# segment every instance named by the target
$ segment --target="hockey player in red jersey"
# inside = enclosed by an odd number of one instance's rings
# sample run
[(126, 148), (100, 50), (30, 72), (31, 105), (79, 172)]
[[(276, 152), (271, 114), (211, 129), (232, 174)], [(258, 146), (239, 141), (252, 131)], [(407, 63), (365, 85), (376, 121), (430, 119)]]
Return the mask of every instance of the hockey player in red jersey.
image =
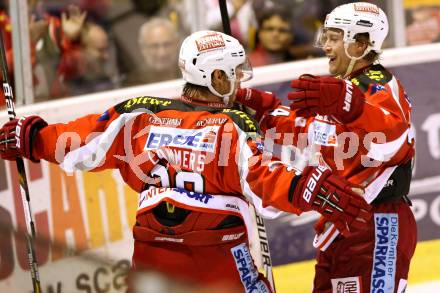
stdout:
[(275, 160), (265, 160), (258, 139), (258, 125), (249, 115), (228, 107), (234, 100), (241, 81), (249, 79), (252, 75), (244, 50), (237, 40), (224, 34), (212, 31), (201, 31), (186, 37), (180, 52), (180, 65), (185, 83), (181, 98), (173, 100), (151, 97), (137, 97), (118, 104), (100, 115), (89, 115), (66, 124), (48, 124), (39, 116), (26, 117), (6, 123), (0, 130), (0, 151), (2, 158), (9, 160), (21, 155), (35, 162), (42, 159), (58, 164), (66, 171), (97, 171), (110, 168), (118, 168), (126, 183), (140, 194), (135, 226), (133, 227), (134, 243), (133, 266), (137, 269), (157, 270), (171, 276), (200, 284), (218, 283), (239, 286), (247, 292), (270, 292), (267, 282), (256, 269), (249, 251), (248, 240), (250, 232), (248, 200), (264, 215), (272, 217), (283, 211), (299, 214), (303, 211), (316, 210), (334, 223), (346, 236), (354, 227), (362, 228), (370, 217), (369, 206), (351, 187), (357, 187), (336, 176), (325, 166), (307, 167), (301, 171)]
[[(388, 22), (385, 13), (376, 5), (360, 2), (339, 6), (327, 15), (322, 33), (318, 39), (329, 60), (329, 71), (335, 77), (320, 77), (304, 75), (291, 83), (295, 90), (287, 96), (292, 101), (290, 108), (281, 106), (279, 101), (271, 93), (241, 88), (237, 95), (238, 100), (257, 111), (257, 118), (262, 119), (260, 125), (264, 132), (275, 127), (277, 133), (281, 133), (276, 142), (285, 145), (294, 145), (301, 148), (308, 144), (312, 153), (310, 157), (317, 163), (326, 165), (336, 174), (365, 188), (364, 198), (373, 206), (374, 215), (366, 229), (354, 230), (347, 236), (338, 235), (337, 229), (329, 223), (327, 219), (321, 218), (316, 225), (318, 232), (314, 245), (319, 248), (313, 292), (403, 292), (406, 286), (410, 261), (415, 250), (417, 234), (415, 220), (409, 206), (410, 202), (407, 197), (411, 175), (411, 160), (414, 154), (414, 141), (410, 119), (411, 105), (401, 84), (389, 71), (376, 62), (381, 51), (382, 44), (388, 32)], [(300, 134), (305, 134), (303, 142)]]

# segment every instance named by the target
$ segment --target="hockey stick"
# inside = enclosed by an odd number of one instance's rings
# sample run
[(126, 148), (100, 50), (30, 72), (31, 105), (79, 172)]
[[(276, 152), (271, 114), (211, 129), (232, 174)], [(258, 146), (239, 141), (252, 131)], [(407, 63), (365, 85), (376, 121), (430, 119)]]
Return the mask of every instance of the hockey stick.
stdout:
[(226, 1), (227, 0), (219, 0), (219, 4), (221, 15), (223, 28), (223, 32), (228, 35), (232, 35), (231, 30), (230, 22), (227, 8)]
[[(253, 207), (258, 233), (257, 234), (259, 242), (260, 248), (260, 253), (261, 262), (265, 271), (265, 275), (269, 282), (273, 292), (275, 292), (275, 286), (272, 268), (272, 262), (270, 254), (268, 239), (265, 226), (264, 220), (261, 215), (259, 215), (256, 209)], [(229, 17), (227, 9), (226, 0), (219, 0), (219, 4), (221, 15), (222, 20), (223, 30), (225, 34), (232, 35)]]
[[(34, 292), (40, 293), (41, 289), (40, 280), (33, 240), (36, 234), (31, 210), (30, 199), (27, 181), (23, 159), (19, 156), (16, 160), (16, 164), (19, 176), (20, 189), (23, 205), (26, 201), (26, 207), (24, 207), (24, 212), (26, 224), (27, 236), (26, 234), (27, 242), (28, 258)], [(4, 45), (3, 32), (0, 30), (0, 51), (2, 66), (1, 66), (3, 81), (3, 91), (5, 96), (8, 115), (11, 122), (16, 116), (14, 105), (12, 88), (9, 81), (7, 63)]]

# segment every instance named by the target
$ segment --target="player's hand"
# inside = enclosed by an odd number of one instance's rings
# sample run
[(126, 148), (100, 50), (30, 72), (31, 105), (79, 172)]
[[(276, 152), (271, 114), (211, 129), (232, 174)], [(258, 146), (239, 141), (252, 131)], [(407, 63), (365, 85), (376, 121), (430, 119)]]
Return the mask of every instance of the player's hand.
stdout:
[(244, 105), (245, 106), (249, 107), (257, 112), (256, 117), (258, 121), (265, 112), (274, 110), (276, 108), (281, 105), (281, 101), (272, 93), (249, 88), (238, 88), (236, 94), (236, 101)]
[(344, 235), (348, 235), (351, 228), (362, 229), (367, 227), (367, 221), (372, 217), (371, 208), (362, 197), (363, 190), (332, 174), (330, 169), (324, 166), (313, 167), (309, 166), (304, 169), (299, 180), (294, 188), (293, 197), (293, 205), (303, 211), (315, 210), (325, 217), (328, 221), (333, 222), (340, 232)]
[(78, 39), (85, 22), (87, 15), (87, 11), (81, 12), (81, 10), (78, 6), (74, 5), (69, 5), (67, 13), (63, 12), (61, 15), (61, 19), (62, 29), (64, 34), (68, 39), (72, 41)]
[(29, 116), (12, 120), (4, 124), (0, 130), (0, 158), (7, 160), (14, 160), (18, 157), (24, 157), (36, 162), (37, 160), (33, 158), (32, 153), (33, 141), (36, 134), (39, 130), (48, 125), (40, 116)]
[(344, 123), (352, 122), (362, 114), (365, 101), (364, 95), (359, 88), (350, 81), (331, 77), (318, 77), (311, 75), (302, 75), (300, 78), (291, 82), (291, 87), (300, 90), (288, 93), (288, 99), (292, 101), (290, 106), (292, 110), (298, 110), (298, 115), (302, 115), (306, 117), (318, 114), (331, 116), (339, 122)]

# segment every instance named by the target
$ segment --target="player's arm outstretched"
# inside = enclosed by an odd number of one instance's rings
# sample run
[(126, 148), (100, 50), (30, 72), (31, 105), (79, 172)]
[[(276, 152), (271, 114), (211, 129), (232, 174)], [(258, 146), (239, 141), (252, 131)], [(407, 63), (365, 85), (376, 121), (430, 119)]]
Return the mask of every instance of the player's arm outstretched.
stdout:
[(0, 156), (4, 159), (12, 160), (19, 156), (35, 161), (45, 160), (60, 165), (66, 172), (81, 171), (96, 171), (113, 168), (118, 168), (122, 158), (127, 155), (126, 151), (132, 151), (132, 147), (128, 149), (127, 144), (131, 147), (134, 139), (132, 135), (135, 129), (139, 130), (137, 126), (140, 122), (140, 113), (131, 113), (119, 114), (114, 107), (101, 114), (93, 114), (82, 117), (67, 123), (48, 124), (44, 119), (38, 116), (29, 116), (7, 122), (0, 130)]
[(304, 75), (290, 83), (295, 91), (289, 92), (288, 97), (292, 102), (290, 106), (292, 110), (297, 110), (299, 115), (306, 117), (313, 116), (317, 114), (328, 116), (350, 128), (362, 129), (366, 132), (372, 132), (387, 131), (386, 136), (387, 140), (394, 140), (409, 128), (411, 107), (399, 82), (387, 72), (388, 71), (377, 71), (383, 76), (381, 80), (372, 80), (365, 75), (349, 80), (332, 77), (320, 77), (309, 75)]
[(238, 155), (237, 166), (243, 195), (251, 197), (258, 209), (258, 198), (261, 199), (260, 206), (271, 206), (283, 211), (298, 214), (305, 211), (315, 210), (334, 223), (342, 233), (348, 233), (351, 227), (361, 228), (371, 216), (369, 212), (370, 207), (360, 195), (362, 189), (356, 190), (354, 185), (339, 177), (334, 175), (329, 168), (322, 166), (310, 166), (301, 171), (295, 169), (275, 159), (267, 159), (247, 133), (238, 130), (238, 137), (235, 147)]

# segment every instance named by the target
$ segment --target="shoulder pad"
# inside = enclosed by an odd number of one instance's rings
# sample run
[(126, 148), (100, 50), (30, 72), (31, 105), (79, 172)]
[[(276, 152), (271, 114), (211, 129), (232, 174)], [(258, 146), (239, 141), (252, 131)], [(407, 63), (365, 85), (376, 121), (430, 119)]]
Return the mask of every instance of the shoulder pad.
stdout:
[(257, 122), (248, 114), (239, 110), (233, 109), (223, 109), (221, 113), (223, 113), (230, 117), (236, 125), (237, 124), (240, 128), (240, 129), (246, 132), (260, 132), (259, 126)]
[(147, 96), (142, 96), (140, 97), (132, 98), (123, 102), (122, 102), (114, 107), (116, 112), (121, 114), (126, 113), (132, 112), (136, 110), (140, 111), (145, 110), (150, 111), (156, 113), (166, 110), (177, 110), (188, 111), (189, 107), (185, 104), (177, 100), (168, 99), (164, 98)]
[(388, 71), (380, 64), (375, 64), (367, 69), (366, 71), (355, 77), (351, 79), (352, 83), (359, 87), (363, 92), (366, 92), (371, 84), (377, 84), (384, 85), (388, 83), (392, 78), (392, 74)]

